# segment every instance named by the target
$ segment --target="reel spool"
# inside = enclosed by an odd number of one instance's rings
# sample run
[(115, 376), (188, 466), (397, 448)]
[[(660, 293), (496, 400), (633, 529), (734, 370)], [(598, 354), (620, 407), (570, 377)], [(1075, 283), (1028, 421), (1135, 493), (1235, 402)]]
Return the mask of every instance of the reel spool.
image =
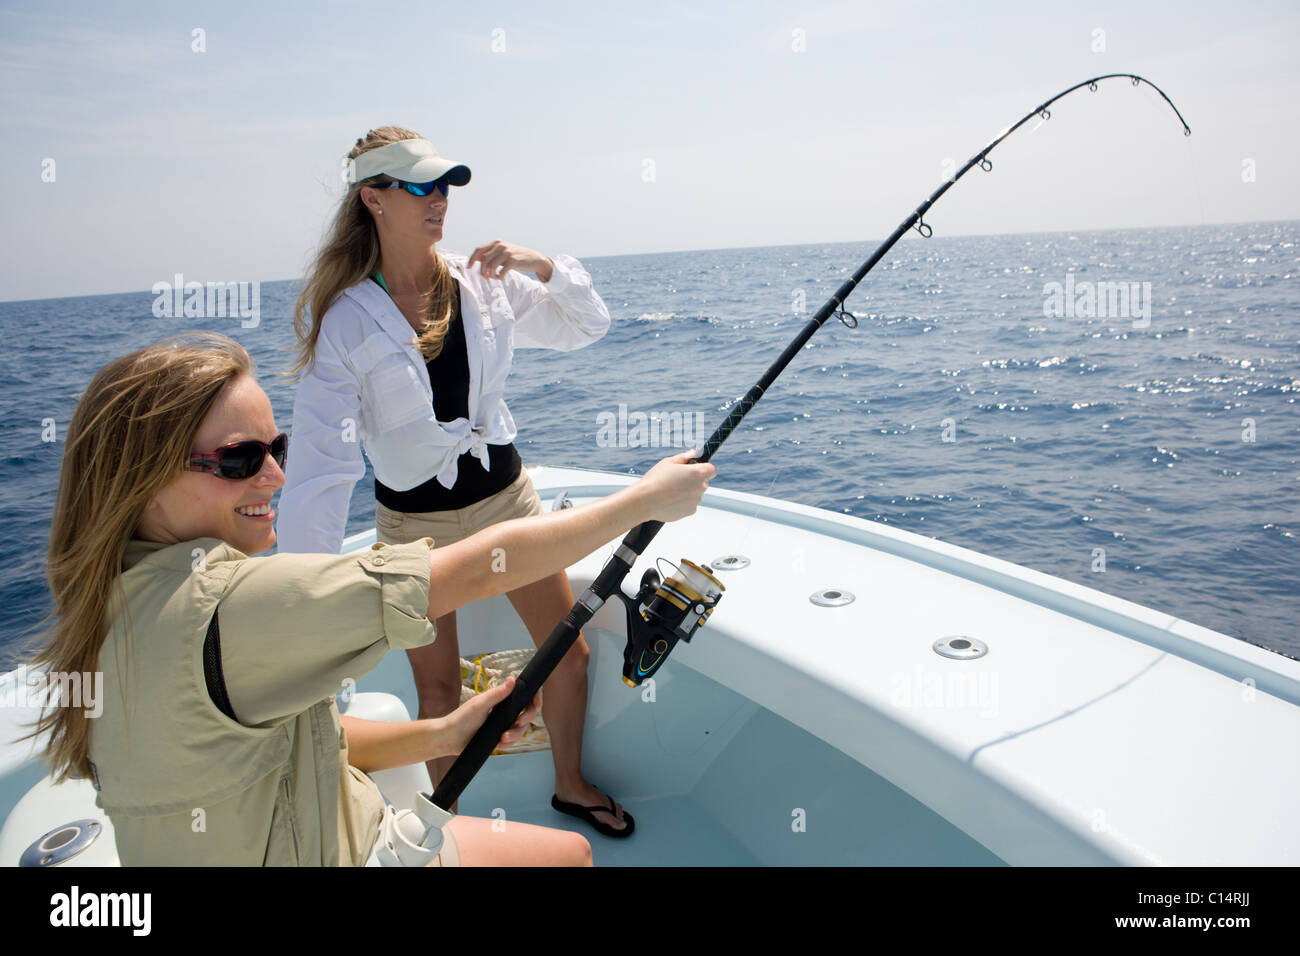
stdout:
[(634, 688), (657, 671), (679, 640), (690, 641), (694, 633), (703, 625), (719, 602), (725, 586), (705, 568), (684, 558), (674, 574), (663, 580), (656, 569), (648, 569), (643, 576), (640, 588), (634, 598), (620, 590), (613, 592), (626, 604), (628, 641), (624, 653), (623, 681)]

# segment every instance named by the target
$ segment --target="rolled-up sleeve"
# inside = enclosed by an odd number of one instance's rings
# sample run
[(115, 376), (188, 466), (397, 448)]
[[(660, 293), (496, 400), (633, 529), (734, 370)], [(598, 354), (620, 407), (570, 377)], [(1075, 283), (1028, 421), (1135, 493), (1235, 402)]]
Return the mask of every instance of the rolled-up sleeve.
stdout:
[(514, 343), (519, 348), (546, 348), (564, 351), (580, 348), (600, 339), (610, 327), (610, 315), (603, 301), (594, 289), (591, 278), (578, 260), (560, 253), (552, 258), (554, 266), (550, 282), (544, 283), (512, 271), (505, 276), (507, 294), (515, 316)]
[(435, 626), (427, 619), (431, 539), (427, 538), (401, 545), (376, 544), (369, 550), (345, 555), (281, 554), (243, 560), (220, 601), (221, 665), (232, 708), (241, 724), (262, 727), (294, 716), (372, 671), (389, 649), (419, 647), (435, 640)]

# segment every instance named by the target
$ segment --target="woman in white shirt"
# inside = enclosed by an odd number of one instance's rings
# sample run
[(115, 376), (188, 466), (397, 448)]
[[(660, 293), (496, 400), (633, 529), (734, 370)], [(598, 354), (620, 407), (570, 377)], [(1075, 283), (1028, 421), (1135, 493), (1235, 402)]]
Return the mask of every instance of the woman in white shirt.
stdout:
[[(364, 443), (376, 476), (376, 528), (380, 542), (398, 544), (429, 536), (441, 547), (503, 520), (541, 513), (541, 504), (514, 446), (515, 424), (502, 398), (514, 346), (572, 350), (598, 340), (609, 327), (609, 314), (579, 261), (567, 256), (550, 257), (500, 239), (477, 248), (469, 258), (439, 250), (451, 187), (469, 183), (470, 169), (439, 156), (430, 143), (404, 127), (370, 130), (349, 152), (350, 185), (297, 303), (295, 318), (301, 349), (297, 370), (303, 370), (293, 415), (294, 456), (288, 468), (277, 528), (281, 551), (337, 552), (341, 545), (352, 487), (365, 473), (357, 438)], [(602, 834), (622, 837), (633, 832), (633, 818), (581, 776), (580, 761), (589, 649), (581, 636), (544, 686), (544, 714), (557, 772), (553, 807), (589, 821)], [(444, 716), (459, 705), (461, 686), (455, 612), (437, 620), (438, 641), (409, 651), (422, 718)], [(542, 643), (576, 599), (563, 571), (507, 594), (536, 644)], [(445, 758), (426, 764), (435, 786), (452, 761)]]

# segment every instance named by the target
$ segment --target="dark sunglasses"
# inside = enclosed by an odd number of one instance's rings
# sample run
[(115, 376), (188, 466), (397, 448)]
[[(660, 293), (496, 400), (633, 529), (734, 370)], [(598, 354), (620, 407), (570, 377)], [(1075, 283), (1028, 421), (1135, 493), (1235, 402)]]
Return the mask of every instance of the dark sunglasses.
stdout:
[(412, 194), (419, 197), (425, 197), (429, 195), (437, 188), (444, 197), (448, 196), (450, 184), (446, 176), (436, 180), (423, 183), (415, 183), (398, 180), (392, 180), (385, 182), (373, 184), (376, 189), (390, 189), (402, 187)]
[(187, 470), (195, 472), (210, 473), (227, 480), (241, 480), (253, 477), (259, 473), (268, 453), (281, 469), (287, 460), (288, 434), (280, 433), (271, 443), (249, 440), (224, 445), (212, 452), (191, 454)]

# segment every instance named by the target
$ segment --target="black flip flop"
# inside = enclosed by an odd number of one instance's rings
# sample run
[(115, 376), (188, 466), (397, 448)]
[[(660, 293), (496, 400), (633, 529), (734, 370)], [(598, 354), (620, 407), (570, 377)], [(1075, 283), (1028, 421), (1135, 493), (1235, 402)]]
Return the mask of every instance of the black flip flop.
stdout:
[(551, 805), (557, 811), (586, 821), (599, 833), (612, 838), (622, 838), (630, 835), (634, 828), (634, 820), (624, 807), (622, 818), (626, 824), (623, 829), (617, 829), (596, 819), (594, 812), (607, 812), (616, 818), (618, 817), (615, 801), (609, 796), (609, 807), (603, 806), (583, 807), (577, 804), (561, 801), (553, 794)]

